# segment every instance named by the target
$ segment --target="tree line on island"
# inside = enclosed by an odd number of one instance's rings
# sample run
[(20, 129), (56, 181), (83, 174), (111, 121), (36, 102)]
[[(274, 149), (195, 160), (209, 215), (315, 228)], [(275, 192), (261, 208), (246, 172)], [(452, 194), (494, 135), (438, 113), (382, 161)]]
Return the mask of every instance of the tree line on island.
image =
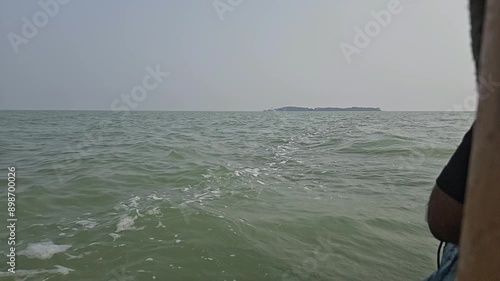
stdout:
[(377, 107), (351, 107), (347, 108), (329, 107), (323, 107), (311, 108), (303, 107), (289, 106), (285, 106), (287, 107), (275, 108), (269, 109), (264, 111), (381, 111), (381, 109)]

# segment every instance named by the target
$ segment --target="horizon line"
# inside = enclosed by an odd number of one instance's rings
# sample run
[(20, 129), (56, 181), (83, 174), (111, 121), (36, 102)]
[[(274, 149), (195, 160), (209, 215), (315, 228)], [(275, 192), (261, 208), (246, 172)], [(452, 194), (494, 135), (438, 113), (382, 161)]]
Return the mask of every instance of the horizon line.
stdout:
[[(133, 110), (127, 111), (123, 110), (117, 111), (110, 110), (92, 109), (0, 109), (0, 111), (71, 111), (94, 112), (114, 112), (118, 113), (131, 112), (267, 112), (264, 110)], [(268, 112), (315, 112), (477, 112), (475, 111), (467, 111), (445, 110), (381, 110), (379, 111), (319, 111), (266, 111)]]

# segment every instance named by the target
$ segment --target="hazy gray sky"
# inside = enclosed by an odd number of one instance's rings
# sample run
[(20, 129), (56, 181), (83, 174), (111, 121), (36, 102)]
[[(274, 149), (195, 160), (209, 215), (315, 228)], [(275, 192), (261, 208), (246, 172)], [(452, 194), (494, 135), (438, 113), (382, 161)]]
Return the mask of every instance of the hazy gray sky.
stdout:
[[(288, 105), (307, 106), (376, 106), (386, 110), (436, 110), (473, 109), (470, 102), (474, 92), (473, 66), (469, 48), (467, 0), (420, 1), (374, 0), (369, 1), (333, 0), (306, 1), (302, 0), (261, 1), (249, 0), (171, 0), (167, 1), (97, 0), (43, 0), (39, 1), (0, 1), (0, 109), (66, 109), (205, 110), (260, 110)], [(356, 29), (366, 30), (372, 35), (364, 43)], [(342, 41), (352, 52), (349, 63), (341, 47)], [(154, 78), (149, 72), (158, 72)]]

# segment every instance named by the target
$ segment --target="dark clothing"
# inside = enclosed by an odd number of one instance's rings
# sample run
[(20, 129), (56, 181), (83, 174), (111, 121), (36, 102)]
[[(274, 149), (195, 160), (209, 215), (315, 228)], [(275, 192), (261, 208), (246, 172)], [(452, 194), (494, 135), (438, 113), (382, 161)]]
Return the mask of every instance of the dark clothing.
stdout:
[(439, 176), (436, 182), (438, 187), (449, 196), (463, 204), (464, 202), (465, 194), (468, 172), (468, 168), (470, 156), (472, 136), (472, 127), (464, 137), (461, 143)]
[[(462, 141), (437, 179), (436, 183), (439, 188), (448, 195), (457, 201), (463, 204), (464, 202), (466, 186), (468, 174), (468, 170), (473, 132), (473, 125), (470, 130), (465, 135)], [(450, 243), (447, 243), (445, 247), (443, 256), (441, 260), (441, 267), (425, 281), (452, 281), (456, 279), (459, 251), (458, 246)]]

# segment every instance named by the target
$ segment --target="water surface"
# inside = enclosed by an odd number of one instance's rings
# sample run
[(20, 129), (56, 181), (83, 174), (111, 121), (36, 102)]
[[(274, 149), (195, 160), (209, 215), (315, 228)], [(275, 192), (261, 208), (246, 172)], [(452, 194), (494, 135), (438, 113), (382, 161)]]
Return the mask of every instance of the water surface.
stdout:
[[(111, 112), (3, 111), (0, 115), (0, 163), (3, 170), (0, 182), (0, 204), (6, 208), (7, 166), (16, 166), (18, 181), (18, 280), (201, 280), (347, 280), (421, 280), (435, 269), (436, 242), (428, 231), (424, 218), (427, 200), (435, 179), (474, 119), (473, 113), (377, 112), (257, 112), (253, 113), (155, 112), (115, 113)], [(8, 245), (2, 238), (1, 255), (5, 257)], [(1, 280), (16, 280), (5, 274), (0, 274)], [(6, 221), (6, 212), (1, 211), (0, 221)], [(5, 238), (8, 232), (2, 227), (0, 235)], [(1, 262), (0, 269), (6, 271), (5, 262)]]

